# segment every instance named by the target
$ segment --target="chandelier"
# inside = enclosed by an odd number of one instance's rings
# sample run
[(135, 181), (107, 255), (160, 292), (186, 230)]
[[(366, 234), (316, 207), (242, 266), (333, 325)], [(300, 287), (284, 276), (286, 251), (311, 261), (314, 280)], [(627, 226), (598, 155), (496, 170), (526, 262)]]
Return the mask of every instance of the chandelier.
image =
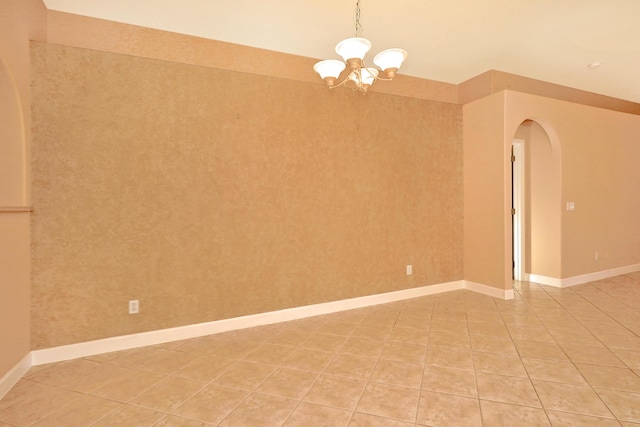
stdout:
[[(337, 60), (324, 60), (315, 64), (313, 68), (330, 88), (351, 85), (355, 90), (366, 93), (369, 87), (377, 80), (392, 80), (407, 55), (406, 51), (398, 48), (388, 49), (377, 54), (372, 62), (381, 69), (367, 67), (364, 61), (364, 57), (371, 48), (371, 42), (364, 38), (359, 37), (362, 27), (360, 23), (360, 9), (359, 0), (356, 2), (355, 25), (355, 37), (346, 39), (338, 43), (335, 49), (336, 53), (343, 58), (344, 62)], [(341, 82), (336, 83), (341, 73), (348, 65), (349, 73)], [(381, 70), (384, 77), (379, 76)]]

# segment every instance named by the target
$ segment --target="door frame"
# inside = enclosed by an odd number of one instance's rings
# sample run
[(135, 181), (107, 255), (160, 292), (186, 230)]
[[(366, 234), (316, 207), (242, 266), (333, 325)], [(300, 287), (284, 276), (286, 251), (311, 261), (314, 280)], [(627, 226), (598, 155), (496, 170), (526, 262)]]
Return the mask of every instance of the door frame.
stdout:
[(524, 145), (525, 141), (522, 139), (513, 139), (512, 144), (512, 227), (512, 246), (513, 268), (513, 280), (523, 281), (525, 279), (524, 264), (526, 258), (525, 231), (525, 153)]

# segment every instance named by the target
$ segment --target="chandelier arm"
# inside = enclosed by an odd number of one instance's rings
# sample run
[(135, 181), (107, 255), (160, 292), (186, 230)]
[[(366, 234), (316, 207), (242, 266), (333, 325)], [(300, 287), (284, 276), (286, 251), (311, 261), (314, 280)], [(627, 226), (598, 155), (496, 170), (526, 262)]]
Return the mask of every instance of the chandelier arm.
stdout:
[(343, 86), (347, 85), (346, 84), (349, 80), (348, 76), (344, 78), (343, 79), (340, 83), (336, 84), (332, 85), (334, 86), (329, 86), (329, 89), (334, 89)]
[[(390, 81), (394, 79), (390, 78), (387, 78), (379, 77), (379, 74), (377, 74), (371, 73), (372, 76), (374, 80), (375, 81), (379, 80), (384, 81)], [(367, 70), (371, 70), (380, 71), (376, 68), (372, 67), (368, 67), (363, 58), (362, 63), (362, 68), (366, 68)]]

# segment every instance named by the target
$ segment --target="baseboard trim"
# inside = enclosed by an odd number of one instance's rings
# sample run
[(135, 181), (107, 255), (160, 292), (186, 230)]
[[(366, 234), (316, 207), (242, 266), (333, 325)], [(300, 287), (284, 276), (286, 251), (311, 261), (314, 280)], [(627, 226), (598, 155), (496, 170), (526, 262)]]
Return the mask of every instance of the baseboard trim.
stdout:
[(25, 357), (0, 379), (0, 399), (2, 399), (20, 380), (32, 366), (32, 360), (31, 353), (28, 353)]
[(473, 282), (461, 280), (419, 287), (379, 294), (292, 308), (209, 322), (115, 337), (32, 351), (31, 356), (31, 364), (39, 365), (84, 357), (111, 352), (181, 340), (252, 327), (261, 326), (353, 309), (360, 308), (462, 289), (469, 290), (500, 299), (513, 299), (514, 295), (513, 289), (504, 290)]
[(640, 271), (640, 264), (634, 264), (632, 265), (626, 266), (580, 275), (562, 279), (532, 274), (525, 274), (525, 280), (539, 284), (562, 288), (569, 287), (600, 280)]
[(562, 283), (562, 279), (545, 276), (541, 275), (525, 273), (524, 276), (525, 281), (527, 281), (535, 283), (559, 288), (563, 287)]
[(456, 281), (385, 293), (299, 307), (209, 322), (103, 339), (37, 350), (32, 351), (32, 365), (39, 365), (84, 357), (111, 352), (181, 340), (246, 328), (266, 325), (320, 315), (392, 302), (461, 289), (465, 289), (465, 280)]
[(507, 300), (514, 299), (514, 292), (513, 288), (507, 290), (501, 289), (478, 283), (464, 280), (464, 288), (466, 289), (499, 299)]
[(627, 266), (610, 269), (563, 279), (562, 280), (562, 287), (568, 287), (600, 280), (640, 271), (640, 264), (635, 264)]

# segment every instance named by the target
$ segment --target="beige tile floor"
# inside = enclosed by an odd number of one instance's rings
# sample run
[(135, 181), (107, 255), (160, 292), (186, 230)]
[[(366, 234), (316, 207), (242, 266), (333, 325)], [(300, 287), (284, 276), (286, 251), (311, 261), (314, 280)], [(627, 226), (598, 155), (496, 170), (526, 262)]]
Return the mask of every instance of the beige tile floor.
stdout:
[(0, 426), (352, 426), (640, 426), (640, 272), (569, 288), (559, 289), (528, 283), (515, 283), (515, 300), (502, 301), (468, 291), (459, 291), (251, 329), (91, 357), (32, 368), (0, 402)]

